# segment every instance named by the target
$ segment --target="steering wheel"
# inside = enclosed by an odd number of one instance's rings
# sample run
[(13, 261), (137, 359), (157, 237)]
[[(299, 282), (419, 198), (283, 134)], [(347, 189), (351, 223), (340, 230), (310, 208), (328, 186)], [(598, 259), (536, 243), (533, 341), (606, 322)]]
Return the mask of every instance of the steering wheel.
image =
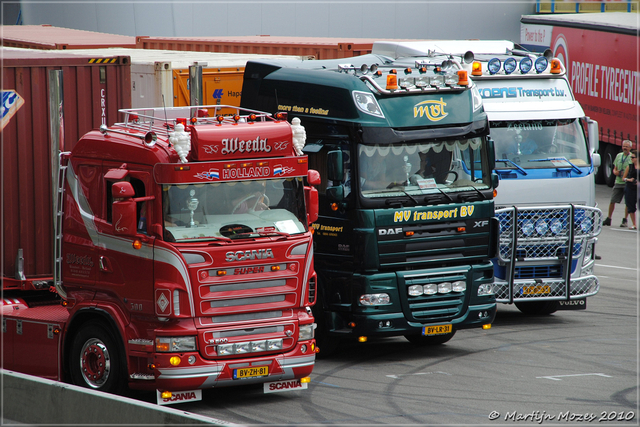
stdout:
[(247, 196), (238, 202), (233, 208), (231, 213), (233, 214), (241, 207), (243, 203), (253, 198), (256, 198), (256, 202), (253, 207), (248, 209), (254, 211), (259, 207), (261, 208), (258, 210), (270, 210), (269, 206), (270, 202), (269, 198), (263, 193), (258, 194), (260, 195), (252, 194)]

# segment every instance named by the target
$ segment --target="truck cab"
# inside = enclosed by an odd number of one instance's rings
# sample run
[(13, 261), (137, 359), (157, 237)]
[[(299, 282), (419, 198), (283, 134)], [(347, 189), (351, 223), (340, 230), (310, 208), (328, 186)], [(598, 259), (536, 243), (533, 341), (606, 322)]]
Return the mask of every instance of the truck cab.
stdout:
[(340, 339), (364, 342), (370, 337), (404, 336), (415, 344), (440, 344), (450, 340), (458, 329), (490, 326), (495, 314), (495, 297), (492, 290), (493, 270), (490, 261), (497, 247), (497, 221), (494, 217), (493, 190), (497, 181), (492, 173), (493, 165), (491, 143), (487, 140), (488, 124), (478, 92), (466, 79), (440, 62), (395, 61), (379, 55), (365, 55), (344, 60), (289, 62), (249, 62), (246, 68), (241, 105), (245, 108), (264, 108), (295, 112), (305, 123), (307, 142), (303, 151), (309, 155), (310, 165), (321, 172), (322, 180), (319, 188), (319, 218), (314, 224), (315, 267), (318, 274), (319, 301), (314, 308), (321, 353), (334, 351)]
[(497, 40), (438, 40), (423, 42), (375, 42), (372, 51), (398, 56), (451, 58), (462, 69), (467, 70), (476, 83), (489, 119), (496, 160), (495, 171), (500, 180), (500, 187), (495, 198), (497, 215), (500, 220), (500, 251), (494, 260), (496, 297), (498, 302), (516, 305), (523, 312), (533, 314), (548, 314), (560, 309), (586, 308), (586, 298), (597, 294), (600, 282), (593, 272), (597, 237), (601, 230), (602, 214), (596, 205), (594, 173), (599, 164), (597, 123), (587, 117), (574, 96), (567, 78), (565, 66), (548, 51), (545, 55), (526, 52), (509, 41)]

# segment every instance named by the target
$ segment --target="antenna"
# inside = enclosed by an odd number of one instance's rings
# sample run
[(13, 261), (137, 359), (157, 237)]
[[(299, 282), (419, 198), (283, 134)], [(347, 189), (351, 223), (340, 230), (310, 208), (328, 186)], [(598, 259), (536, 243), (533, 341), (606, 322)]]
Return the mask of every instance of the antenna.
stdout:
[(171, 148), (171, 144), (169, 134), (169, 126), (167, 118), (166, 108), (164, 94), (162, 94), (163, 106), (165, 117), (165, 126), (167, 133), (167, 135), (168, 147)]

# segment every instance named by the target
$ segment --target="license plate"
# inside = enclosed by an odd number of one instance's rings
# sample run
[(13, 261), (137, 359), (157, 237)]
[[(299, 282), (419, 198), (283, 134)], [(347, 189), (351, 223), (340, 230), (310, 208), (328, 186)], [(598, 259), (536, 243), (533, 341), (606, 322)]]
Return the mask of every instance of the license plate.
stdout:
[(522, 290), (522, 294), (525, 295), (547, 295), (551, 293), (551, 287), (547, 285), (535, 285), (533, 286), (523, 286)]
[(171, 392), (171, 397), (162, 398), (162, 392), (159, 390), (157, 390), (157, 405), (166, 405), (189, 402), (198, 401), (202, 400), (202, 390), (198, 389), (196, 390), (181, 391), (175, 392)]
[(233, 379), (252, 378), (268, 376), (269, 372), (269, 366), (261, 366), (259, 367), (253, 367), (234, 369), (233, 372)]
[(427, 326), (423, 328), (423, 335), (427, 336), (430, 335), (437, 335), (451, 333), (452, 331), (452, 327), (451, 323), (446, 325), (428, 326)]

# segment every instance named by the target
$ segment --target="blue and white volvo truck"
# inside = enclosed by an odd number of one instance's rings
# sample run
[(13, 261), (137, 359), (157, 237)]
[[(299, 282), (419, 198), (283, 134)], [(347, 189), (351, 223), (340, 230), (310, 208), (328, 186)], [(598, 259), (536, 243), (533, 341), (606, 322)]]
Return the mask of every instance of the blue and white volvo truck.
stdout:
[(596, 207), (594, 173), (599, 164), (597, 122), (589, 119), (573, 95), (564, 64), (548, 52), (541, 55), (524, 51), (510, 41), (458, 40), (410, 42), (375, 42), (372, 53), (394, 57), (443, 57), (443, 67), (457, 67), (467, 70), (478, 87), (490, 124), (490, 133), (494, 142), (497, 173), (500, 179), (500, 186), (495, 197), (496, 213), (500, 221), (500, 247), (494, 265), (496, 301), (514, 305), (525, 314), (550, 314), (559, 309), (585, 309), (587, 297), (597, 295), (600, 283), (594, 273), (595, 253), (594, 248), (602, 226), (602, 212)]

